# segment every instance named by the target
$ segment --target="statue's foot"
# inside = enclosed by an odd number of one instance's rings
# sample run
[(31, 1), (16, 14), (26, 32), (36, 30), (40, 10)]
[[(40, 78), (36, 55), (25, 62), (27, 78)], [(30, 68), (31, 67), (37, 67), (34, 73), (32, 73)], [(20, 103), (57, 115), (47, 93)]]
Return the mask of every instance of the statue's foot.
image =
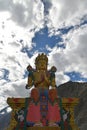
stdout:
[(49, 126), (55, 127), (59, 127), (59, 124), (55, 122), (49, 122)]
[(35, 123), (34, 126), (35, 127), (42, 127), (43, 126), (41, 122), (37, 122), (39, 123)]
[(27, 122), (26, 123), (27, 127), (33, 127), (35, 123), (33, 122), (29, 122), (31, 121)]

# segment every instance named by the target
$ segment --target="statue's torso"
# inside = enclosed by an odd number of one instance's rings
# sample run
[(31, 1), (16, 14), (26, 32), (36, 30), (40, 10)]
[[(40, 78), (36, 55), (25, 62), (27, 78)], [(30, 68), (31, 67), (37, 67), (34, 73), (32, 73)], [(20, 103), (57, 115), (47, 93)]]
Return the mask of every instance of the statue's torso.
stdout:
[(34, 83), (35, 87), (42, 88), (48, 88), (49, 87), (49, 83), (47, 82), (50, 82), (50, 74), (46, 71), (35, 71), (33, 74), (34, 79)]

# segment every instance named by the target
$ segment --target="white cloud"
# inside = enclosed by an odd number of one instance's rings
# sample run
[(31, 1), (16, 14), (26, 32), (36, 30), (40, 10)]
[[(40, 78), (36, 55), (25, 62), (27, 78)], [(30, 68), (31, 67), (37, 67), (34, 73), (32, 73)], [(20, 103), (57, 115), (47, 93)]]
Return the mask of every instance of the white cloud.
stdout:
[(56, 82), (57, 86), (64, 83), (69, 81), (70, 79), (66, 74), (65, 76), (63, 72), (57, 72), (56, 75)]
[[(64, 72), (73, 72), (71, 71), (79, 72), (85, 79), (87, 76), (87, 64), (86, 66), (87, 62), (87, 26), (85, 25), (82, 26), (77, 28), (72, 29), (68, 34), (63, 35), (63, 41), (66, 45), (66, 48), (64, 49), (59, 48), (55, 47), (53, 49), (49, 55), (49, 62), (50, 66), (53, 65), (55, 65), (57, 68), (57, 70), (60, 76), (59, 77), (61, 77), (61, 80), (58, 79), (58, 77), (57, 77), (57, 81), (60, 81), (58, 82), (56, 83), (60, 84), (64, 81), (65, 83), (64, 79), (69, 80), (69, 77), (66, 77), (64, 74)], [(62, 75), (61, 73), (62, 71)]]
[[(12, 16), (8, 19), (10, 19), (20, 26), (25, 27), (30, 27), (31, 29), (31, 26), (38, 26), (39, 23), (39, 29), (41, 25), (42, 27), (44, 15), (43, 12), (44, 8), (42, 2), (40, 0), (36, 1), (32, 0), (33, 1), (29, 0), (24, 0), (26, 1), (20, 0), (12, 0), (14, 1), (8, 0), (1, 0), (0, 3), (0, 10), (4, 12), (5, 11), (9, 12), (11, 15)], [(3, 17), (5, 17), (4, 15)]]
[(66, 56), (64, 50), (56, 48), (54, 48), (51, 52), (48, 57), (49, 59), (49, 66), (52, 67), (50, 66), (55, 66), (57, 68), (56, 79), (57, 87), (60, 83), (61, 84), (70, 80), (70, 78), (68, 76), (64, 75), (64, 73), (69, 66), (70, 65), (69, 61), (68, 61)]
[(83, 27), (77, 30), (77, 32), (75, 32), (72, 34), (70, 35), (74, 35), (71, 37), (73, 37), (71, 41), (70, 39), (67, 47), (68, 48), (70, 44), (71, 48), (71, 49), (66, 50), (67, 57), (69, 55), (68, 59), (70, 63), (71, 62), (73, 65), (73, 69), (80, 72), (80, 73), (84, 72), (87, 73), (87, 65), (86, 67), (87, 61), (87, 57), (86, 59), (87, 55), (87, 50), (86, 52), (87, 48), (87, 42), (86, 44), (87, 40), (87, 31), (86, 33), (87, 28), (85, 25), (83, 29)]
[(56, 29), (56, 27), (59, 28), (57, 27), (69, 26), (78, 24), (82, 21), (80, 21), (82, 17), (86, 14), (87, 14), (87, 10), (86, 5), (87, 5), (87, 1), (84, 1), (84, 2), (80, 0), (76, 0), (78, 1), (74, 0), (73, 1), (67, 0), (57, 0), (59, 1), (55, 0), (52, 0), (52, 4), (49, 15), (49, 19), (51, 23), (51, 26), (55, 27)]
[(20, 80), (19, 78), (19, 81), (15, 82), (8, 83), (5, 85), (1, 87), (0, 92), (0, 110), (4, 107), (8, 105), (6, 102), (7, 102), (7, 98), (10, 97), (23, 97), (21, 98), (25, 97), (23, 98), (30, 96), (30, 90), (26, 90), (25, 88), (25, 84), (26, 80)]
[[(40, 0), (38, 1), (28, 0), (24, 1), (20, 0), (12, 0), (14, 1), (6, 0), (1, 0), (0, 3), (0, 33), (1, 31), (0, 39), (1, 43), (0, 44), (0, 54), (2, 55), (0, 58), (0, 63), (1, 61), (0, 68), (4, 68), (8, 69), (9, 73), (9, 79), (13, 81), (14, 80), (18, 80), (19, 76), (21, 78), (23, 78), (23, 74), (26, 67), (30, 60), (26, 53), (22, 53), (21, 50), (24, 48), (28, 48), (30, 52), (34, 43), (32, 43), (32, 37), (34, 37), (35, 33), (35, 31), (39, 30), (43, 25), (43, 20), (44, 16), (43, 11), (43, 5)], [(20, 43), (20, 40), (22, 40), (22, 43)], [(16, 71), (13, 70), (15, 69)], [(36, 27), (37, 25), (37, 29)]]

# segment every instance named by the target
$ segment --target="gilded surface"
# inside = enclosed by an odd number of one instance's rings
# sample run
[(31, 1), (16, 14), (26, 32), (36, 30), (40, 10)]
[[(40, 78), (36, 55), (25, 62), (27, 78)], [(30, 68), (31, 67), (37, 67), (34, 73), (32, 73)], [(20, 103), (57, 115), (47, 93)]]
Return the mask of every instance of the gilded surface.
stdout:
[(47, 56), (42, 53), (41, 55), (38, 55), (35, 61), (36, 68), (34, 69), (29, 65), (27, 68), (27, 69), (29, 72), (27, 86), (27, 88), (33, 87), (31, 86), (33, 85), (38, 88), (47, 88), (48, 90), (49, 86), (51, 86), (55, 88), (56, 85), (55, 78), (56, 67), (54, 66), (52, 66), (50, 70), (47, 70), (48, 60)]

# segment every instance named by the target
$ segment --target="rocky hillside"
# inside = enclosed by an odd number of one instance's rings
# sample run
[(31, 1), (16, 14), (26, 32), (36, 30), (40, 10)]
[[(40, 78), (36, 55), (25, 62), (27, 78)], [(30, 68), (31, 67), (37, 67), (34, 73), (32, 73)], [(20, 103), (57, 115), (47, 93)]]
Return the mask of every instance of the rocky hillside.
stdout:
[(5, 107), (4, 109), (0, 110), (0, 130), (5, 130), (5, 128), (8, 128), (6, 127), (10, 124), (9, 123), (11, 116), (11, 111), (8, 111), (9, 107), (10, 106)]
[(87, 83), (83, 83), (71, 82), (72, 81), (65, 83), (59, 86), (58, 87), (58, 95), (62, 97), (76, 97), (80, 99), (80, 101), (78, 105), (77, 107), (76, 105), (75, 112), (75, 118), (76, 122), (78, 125), (80, 129), (81, 130), (87, 130)]

